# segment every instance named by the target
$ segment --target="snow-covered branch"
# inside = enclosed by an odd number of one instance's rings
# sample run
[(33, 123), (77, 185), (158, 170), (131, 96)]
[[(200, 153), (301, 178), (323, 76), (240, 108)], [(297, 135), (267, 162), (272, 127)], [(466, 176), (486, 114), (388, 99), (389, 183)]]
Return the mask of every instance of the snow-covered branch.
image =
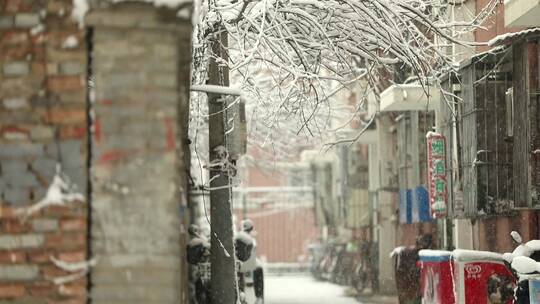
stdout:
[[(444, 4), (434, 0), (375, 0), (371, 1), (341, 0), (253, 0), (246, 1), (218, 0), (214, 1), (202, 1), (200, 21), (195, 39), (195, 50), (194, 74), (205, 75), (209, 58), (215, 58), (220, 65), (228, 65), (233, 83), (241, 86), (243, 95), (251, 102), (250, 108), (251, 130), (256, 126), (268, 134), (257, 134), (261, 142), (267, 142), (273, 131), (288, 132), (310, 136), (321, 135), (327, 131), (331, 117), (345, 112), (337, 112), (329, 97), (360, 79), (372, 88), (366, 92), (378, 91), (382, 83), (388, 83), (396, 71), (405, 71), (410, 76), (415, 76), (421, 84), (430, 83), (439, 76), (441, 68), (451, 71), (455, 70), (452, 58), (441, 51), (439, 42), (460, 44), (473, 47), (478, 43), (461, 41), (457, 33), (462, 34), (480, 28), (485, 20), (494, 10), (499, 1), (491, 0), (479, 14), (458, 22), (446, 20)], [(217, 31), (227, 31), (229, 38), (227, 52), (228, 60), (222, 59), (209, 48)], [(195, 85), (204, 84), (207, 77), (194, 77)], [(356, 96), (357, 102), (363, 102), (368, 96)]]
[(91, 267), (95, 266), (97, 262), (96, 257), (90, 260), (79, 262), (69, 262), (63, 261), (58, 259), (53, 256), (49, 256), (50, 259), (56, 267), (63, 270), (74, 274), (52, 278), (53, 283), (56, 285), (62, 285), (79, 279), (83, 277), (87, 274)]

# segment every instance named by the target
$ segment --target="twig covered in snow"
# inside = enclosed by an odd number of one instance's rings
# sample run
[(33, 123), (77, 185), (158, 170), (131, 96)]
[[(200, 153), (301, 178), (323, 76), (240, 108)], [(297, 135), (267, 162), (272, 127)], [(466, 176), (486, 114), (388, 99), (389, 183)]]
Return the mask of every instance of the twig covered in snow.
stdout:
[(72, 263), (63, 261), (55, 258), (54, 256), (49, 256), (50, 259), (56, 267), (65, 271), (70, 272), (77, 272), (72, 274), (64, 276), (56, 277), (52, 279), (55, 285), (62, 285), (79, 279), (83, 277), (87, 274), (91, 267), (95, 266), (97, 262), (96, 258), (89, 260), (81, 262), (76, 262)]
[[(360, 109), (367, 98), (367, 94), (376, 94), (384, 86), (383, 82), (396, 70), (409, 70), (421, 84), (436, 82), (442, 67), (451, 72), (456, 70), (453, 59), (440, 51), (442, 44), (453, 43), (472, 46), (476, 43), (462, 42), (457, 35), (479, 29), (499, 1), (491, 0), (483, 11), (469, 21), (449, 22), (441, 11), (447, 9), (436, 0), (377, 0), (371, 1), (339, 0), (255, 0), (244, 1), (224, 0), (212, 1), (206, 0), (198, 7), (200, 20), (194, 40), (194, 84), (205, 84), (209, 58), (213, 58), (221, 65), (227, 65), (231, 71), (231, 81), (242, 87), (242, 93), (248, 101), (247, 108), (250, 126), (249, 142), (262, 147), (270, 145), (280, 159), (288, 154), (297, 155), (290, 147), (305, 144), (306, 138), (317, 136), (323, 139), (337, 117), (359, 116), (358, 111), (337, 108), (330, 97), (340, 90), (350, 90), (351, 86), (361, 81), (371, 88), (363, 94), (356, 95), (356, 104), (352, 108)], [(224, 60), (210, 48), (218, 32), (226, 31), (229, 37), (228, 60)], [(205, 108), (200, 106), (202, 100), (197, 97), (192, 108), (204, 115)]]
[(69, 272), (86, 271), (96, 264), (98, 259), (94, 258), (92, 259), (87, 261), (79, 262), (68, 262), (57, 259), (53, 256), (49, 256), (50, 260), (55, 264), (55, 266), (61, 269)]

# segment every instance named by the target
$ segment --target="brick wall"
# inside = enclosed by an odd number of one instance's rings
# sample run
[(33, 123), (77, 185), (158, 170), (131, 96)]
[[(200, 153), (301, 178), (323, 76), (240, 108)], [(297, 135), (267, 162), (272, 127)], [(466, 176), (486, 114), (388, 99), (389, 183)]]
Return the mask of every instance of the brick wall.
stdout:
[[(86, 281), (84, 277), (71, 283), (63, 285), (53, 285), (52, 278), (70, 274), (55, 266), (51, 261), (50, 256), (66, 261), (84, 261), (86, 257), (86, 205), (79, 202), (63, 207), (51, 207), (25, 220), (14, 215), (14, 209), (28, 206), (43, 198), (55, 172), (55, 165), (60, 160), (65, 173), (78, 185), (80, 192), (85, 193), (87, 181), (86, 158), (86, 94), (84, 77), (86, 73), (86, 51), (84, 34), (70, 18), (71, 1), (59, 1), (5, 0), (0, 2), (0, 261), (0, 304), (7, 300), (11, 303), (86, 303)], [(66, 45), (66, 39), (76, 43)]]

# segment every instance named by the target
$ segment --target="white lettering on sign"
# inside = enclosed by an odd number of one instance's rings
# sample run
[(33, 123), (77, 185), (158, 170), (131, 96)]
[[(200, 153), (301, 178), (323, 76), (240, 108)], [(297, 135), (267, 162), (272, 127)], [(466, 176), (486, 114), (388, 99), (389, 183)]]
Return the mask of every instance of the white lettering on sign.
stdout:
[(481, 276), (482, 269), (480, 265), (466, 265), (465, 268), (465, 270), (467, 278), (474, 279), (479, 279)]

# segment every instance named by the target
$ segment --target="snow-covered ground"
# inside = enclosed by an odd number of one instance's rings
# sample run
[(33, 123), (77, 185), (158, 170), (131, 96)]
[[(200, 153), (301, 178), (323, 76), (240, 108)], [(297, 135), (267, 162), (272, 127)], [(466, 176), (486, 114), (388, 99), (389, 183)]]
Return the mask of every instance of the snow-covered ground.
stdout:
[(325, 282), (316, 281), (308, 275), (298, 275), (276, 276), (268, 275), (265, 279), (265, 304), (351, 304), (359, 304), (354, 298), (345, 296), (345, 287), (340, 286)]

